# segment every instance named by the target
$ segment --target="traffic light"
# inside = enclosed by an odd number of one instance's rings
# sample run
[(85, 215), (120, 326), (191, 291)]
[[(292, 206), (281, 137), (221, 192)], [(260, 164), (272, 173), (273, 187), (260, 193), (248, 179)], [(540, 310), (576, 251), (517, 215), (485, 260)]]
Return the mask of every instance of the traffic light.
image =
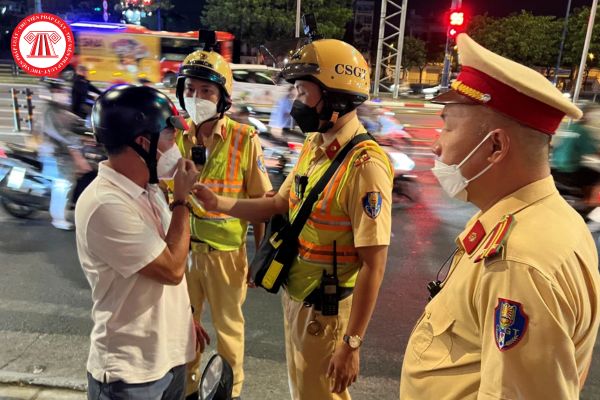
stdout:
[(447, 33), (448, 37), (453, 38), (459, 33), (464, 31), (466, 26), (465, 19), (465, 15), (464, 11), (459, 9), (454, 9), (456, 10), (451, 10), (448, 14), (448, 28)]

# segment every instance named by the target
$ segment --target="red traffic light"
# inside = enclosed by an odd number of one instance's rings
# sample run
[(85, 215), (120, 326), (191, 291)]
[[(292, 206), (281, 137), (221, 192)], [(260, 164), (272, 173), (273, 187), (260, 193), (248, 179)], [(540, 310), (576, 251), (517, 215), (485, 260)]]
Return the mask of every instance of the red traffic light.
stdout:
[(464, 17), (464, 12), (460, 11), (454, 11), (450, 13), (449, 18), (449, 25), (452, 26), (457, 27), (461, 27), (464, 25), (465, 15)]
[(447, 15), (447, 19), (448, 29), (447, 31), (448, 37), (454, 38), (457, 34), (465, 30), (465, 25), (466, 19), (464, 11), (460, 10), (451, 10)]

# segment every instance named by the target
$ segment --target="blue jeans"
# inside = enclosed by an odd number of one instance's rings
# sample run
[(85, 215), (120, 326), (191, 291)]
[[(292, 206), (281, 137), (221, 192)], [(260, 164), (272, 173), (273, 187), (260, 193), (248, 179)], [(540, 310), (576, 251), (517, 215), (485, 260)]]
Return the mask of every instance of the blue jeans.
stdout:
[(185, 395), (185, 375), (186, 369), (184, 364), (173, 368), (169, 371), (161, 378), (155, 381), (138, 384), (129, 384), (122, 381), (118, 381), (109, 383), (103, 383), (94, 379), (89, 373), (87, 373), (88, 383), (88, 400), (183, 400)]

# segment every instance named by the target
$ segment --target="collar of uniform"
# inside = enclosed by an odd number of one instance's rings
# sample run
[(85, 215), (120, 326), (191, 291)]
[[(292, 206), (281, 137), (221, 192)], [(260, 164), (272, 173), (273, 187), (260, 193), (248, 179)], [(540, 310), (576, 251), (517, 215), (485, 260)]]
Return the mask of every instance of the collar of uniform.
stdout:
[(109, 166), (107, 161), (103, 161), (99, 163), (98, 176), (110, 182), (119, 188), (130, 196), (134, 199), (136, 199), (140, 196), (147, 193), (147, 190), (141, 187), (137, 184), (128, 178), (124, 175), (116, 171)]
[(334, 159), (340, 149), (344, 147), (360, 129), (365, 130), (356, 115), (344, 125), (341, 128), (335, 135), (332, 140), (325, 142), (323, 134), (320, 134), (317, 140), (318, 149), (322, 152), (325, 153), (330, 160)]
[(516, 213), (536, 202), (557, 192), (552, 176), (549, 176), (532, 183), (516, 191), (502, 199), (484, 213), (480, 211), (471, 218), (467, 224), (465, 230), (457, 237), (456, 242), (457, 246), (465, 250), (468, 254), (472, 254), (488, 233), (496, 226), (503, 216)]
[[(211, 136), (218, 136), (222, 139), (225, 140), (227, 130), (226, 127), (229, 117), (225, 116), (218, 120), (213, 129)], [(188, 124), (189, 130), (183, 132), (183, 136), (188, 136), (188, 138), (194, 137), (196, 135), (197, 127), (195, 123), (189, 117), (186, 121)]]

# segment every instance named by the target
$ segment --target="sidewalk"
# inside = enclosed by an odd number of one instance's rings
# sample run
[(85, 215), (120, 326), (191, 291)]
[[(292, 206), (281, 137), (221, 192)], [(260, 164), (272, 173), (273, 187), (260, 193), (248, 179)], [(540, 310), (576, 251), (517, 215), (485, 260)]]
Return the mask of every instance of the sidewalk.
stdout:
[(0, 400), (86, 400), (87, 398), (86, 393), (81, 391), (58, 389), (41, 386), (25, 386), (0, 384)]

